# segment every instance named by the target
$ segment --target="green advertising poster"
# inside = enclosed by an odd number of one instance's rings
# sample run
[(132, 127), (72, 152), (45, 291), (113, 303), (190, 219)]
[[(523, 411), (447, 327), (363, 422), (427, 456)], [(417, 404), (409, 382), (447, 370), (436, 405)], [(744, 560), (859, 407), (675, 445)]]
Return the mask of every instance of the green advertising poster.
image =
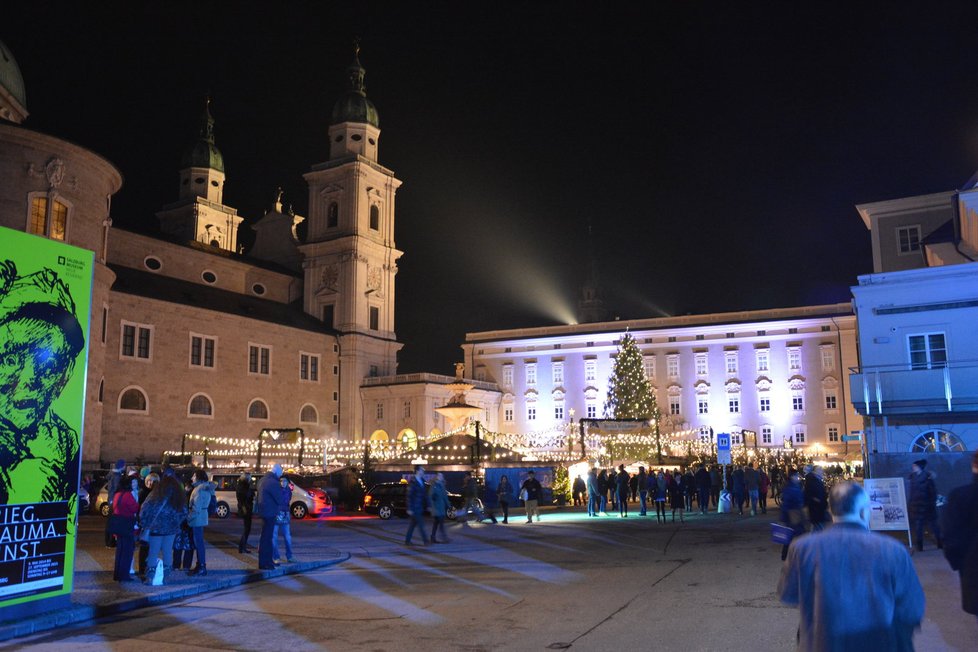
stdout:
[(83, 425), (94, 253), (53, 240), (0, 227), (0, 608), (23, 602), (65, 595), (71, 592), (76, 532), (77, 494)]

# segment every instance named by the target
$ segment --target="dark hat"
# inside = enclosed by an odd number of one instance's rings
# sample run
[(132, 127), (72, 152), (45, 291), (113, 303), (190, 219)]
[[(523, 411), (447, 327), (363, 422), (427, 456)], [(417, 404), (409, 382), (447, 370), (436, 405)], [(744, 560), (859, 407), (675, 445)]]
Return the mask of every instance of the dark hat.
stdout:
[(926, 467), (927, 463), (926, 459), (921, 459), (914, 462), (912, 463), (917, 466), (921, 469), (923, 469)]

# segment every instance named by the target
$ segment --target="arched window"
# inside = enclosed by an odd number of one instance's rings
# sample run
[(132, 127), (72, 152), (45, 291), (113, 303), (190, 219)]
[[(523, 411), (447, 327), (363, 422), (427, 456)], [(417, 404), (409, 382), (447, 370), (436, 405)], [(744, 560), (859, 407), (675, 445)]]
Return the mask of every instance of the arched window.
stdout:
[(404, 447), (415, 451), (418, 447), (418, 440), (416, 432), (409, 428), (408, 428), (401, 431), (398, 436), (398, 439)]
[(375, 230), (379, 230), (379, 222), (380, 220), (379, 209), (377, 205), (373, 205), (370, 207), (369, 218), (369, 225), (370, 229)]
[(253, 420), (269, 420), (269, 412), (267, 404), (262, 399), (255, 399), (249, 404), (248, 411), (248, 419)]
[(102, 403), (104, 395), (104, 376), (100, 381), (98, 391), (98, 403)]
[(333, 228), (338, 226), (338, 205), (335, 201), (329, 204), (327, 212), (327, 228)]
[(299, 420), (303, 423), (318, 423), (318, 413), (315, 407), (309, 403), (301, 407)]
[(955, 434), (941, 430), (931, 430), (918, 435), (911, 444), (910, 451), (914, 453), (918, 453), (925, 452), (929, 453), (952, 452), (961, 452), (966, 450), (962, 441)]
[(148, 400), (145, 393), (139, 387), (128, 387), (120, 393), (118, 408), (120, 412), (137, 412), (144, 413), (148, 411)]
[(191, 399), (189, 403), (188, 412), (189, 416), (213, 416), (213, 407), (211, 399), (203, 394), (196, 394)]
[(370, 441), (380, 441), (385, 442), (389, 440), (389, 437), (387, 432), (383, 430), (376, 430), (371, 434)]

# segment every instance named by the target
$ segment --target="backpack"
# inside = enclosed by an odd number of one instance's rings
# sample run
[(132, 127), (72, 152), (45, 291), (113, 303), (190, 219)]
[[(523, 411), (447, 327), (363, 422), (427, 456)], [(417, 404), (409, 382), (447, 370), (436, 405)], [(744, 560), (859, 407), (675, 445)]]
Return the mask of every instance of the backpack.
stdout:
[(211, 493), (210, 500), (208, 505), (207, 512), (209, 516), (215, 516), (217, 512), (217, 501), (215, 493)]

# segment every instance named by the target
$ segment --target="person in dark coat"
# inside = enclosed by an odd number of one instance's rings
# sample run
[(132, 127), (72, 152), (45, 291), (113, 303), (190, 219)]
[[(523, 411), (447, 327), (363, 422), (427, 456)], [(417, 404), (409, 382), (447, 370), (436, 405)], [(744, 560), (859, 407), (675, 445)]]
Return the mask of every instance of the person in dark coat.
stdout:
[(542, 485), (535, 477), (535, 471), (529, 470), (525, 479), (520, 488), (521, 494), (525, 492), (526, 497), (524, 501), (527, 519), (527, 523), (531, 523), (534, 515), (536, 516), (536, 521), (540, 522), (540, 516), (538, 508), (539, 501), (542, 496)]
[[(782, 493), (780, 520), (783, 524), (793, 529), (795, 538), (805, 532), (804, 499), (800, 476), (797, 471), (792, 471), (789, 476), (789, 480)], [(786, 560), (790, 543), (782, 546), (781, 559)]]
[(677, 474), (669, 479), (667, 488), (672, 516), (672, 522), (675, 522), (676, 511), (679, 510), (681, 522), (684, 522), (685, 498), (685, 493), (682, 485), (684, 476), (677, 472)]
[(723, 482), (720, 469), (718, 469), (715, 465), (710, 468), (711, 496), (713, 507), (719, 507), (719, 498)]
[(737, 507), (740, 515), (743, 515), (743, 509), (746, 498), (746, 488), (745, 473), (742, 467), (737, 466), (731, 474), (732, 500)]
[(630, 476), (627, 472), (623, 464), (618, 467), (618, 472), (615, 479), (616, 483), (616, 495), (620, 518), (627, 517), (628, 513), (627, 503), (630, 492)]
[(407, 512), (410, 522), (405, 538), (405, 545), (412, 545), (411, 541), (414, 530), (418, 528), (421, 534), (424, 544), (428, 546), (428, 539), (424, 524), (424, 512), (427, 505), (427, 489), (424, 479), (424, 468), (420, 465), (416, 465), (414, 475), (408, 483), (407, 502)]
[[(449, 543), (450, 541), (445, 531), (444, 522), (448, 512), (450, 505), (447, 491), (445, 487), (445, 481), (442, 473), (436, 473), (433, 481), (429, 489), (429, 499), (430, 509), (433, 519), (433, 524), (430, 539), (432, 543)], [(441, 541), (438, 540), (437, 535), (440, 528), (442, 537)]]
[(972, 458), (971, 469), (974, 477), (970, 484), (955, 488), (951, 492), (944, 510), (944, 554), (952, 569), (959, 572), (963, 610), (969, 614), (978, 615), (978, 451)]
[(754, 468), (753, 462), (750, 462), (744, 470), (745, 487), (750, 504), (750, 513), (752, 517), (757, 514), (759, 495), (759, 486), (760, 478), (759, 474)]
[(925, 524), (929, 527), (936, 540), (938, 549), (943, 547), (941, 532), (937, 520), (936, 504), (937, 492), (933, 474), (926, 470), (926, 460), (922, 459), (912, 463), (912, 472), (909, 478), (910, 489), (909, 494), (908, 508), (909, 516), (915, 539), (915, 546), (918, 551), (923, 551), (923, 535)]
[(574, 481), (572, 491), (574, 505), (579, 507), (582, 503), (582, 499), (586, 491), (586, 484), (579, 474)]
[(250, 472), (243, 472), (237, 481), (236, 486), (237, 513), (242, 518), (243, 524), (243, 531), (239, 543), (238, 549), (239, 553), (250, 553), (252, 552), (248, 545), (248, 541), (252, 527), (252, 522), (254, 510), (255, 493), (255, 489)]
[(274, 464), (270, 473), (263, 475), (258, 488), (258, 513), (262, 520), (262, 528), (259, 546), (259, 568), (263, 570), (274, 570), (275, 543), (274, 538), (276, 517), (280, 511), (287, 510), (288, 506), (284, 504), (279, 480), (283, 473), (282, 467), (278, 464)]
[(697, 494), (698, 504), (701, 514), (706, 514), (709, 507), (711, 486), (711, 482), (710, 473), (706, 470), (705, 466), (701, 465), (694, 475), (694, 479), (697, 490)]
[(587, 482), (588, 517), (598, 516), (600, 505), (600, 500), (598, 482), (598, 473), (596, 467), (592, 467), (588, 473)]
[(693, 498), (696, 493), (695, 478), (691, 467), (687, 467), (687, 468), (682, 476), (682, 485), (685, 498), (685, 507), (686, 511), (692, 511)]
[(502, 475), (497, 486), (497, 499), (502, 510), (503, 514), (503, 524), (508, 524), (509, 505), (512, 501), (513, 495), (512, 485), (509, 481), (507, 475)]
[(767, 496), (770, 484), (770, 480), (763, 468), (759, 468), (758, 495), (758, 501), (762, 514), (767, 514)]
[(665, 504), (667, 496), (668, 485), (663, 471), (659, 470), (656, 475), (650, 475), (648, 484), (651, 497), (656, 506), (657, 516), (657, 522), (662, 523), (666, 523)]
[(640, 466), (639, 470), (634, 479), (637, 486), (640, 500), (640, 516), (647, 516), (648, 486), (648, 475), (644, 466)]
[[(109, 516), (111, 516), (115, 494), (119, 489), (122, 482), (126, 464), (124, 459), (119, 459), (109, 474), (107, 481), (107, 500), (109, 507)], [(105, 527), (105, 543), (106, 547), (115, 547), (116, 544), (114, 536), (109, 532), (109, 525), (107, 520)]]
[(607, 505), (608, 481), (607, 471), (603, 469), (598, 473), (597, 482), (599, 502), (599, 510), (602, 514), (607, 515)]
[(805, 476), (803, 494), (805, 503), (813, 531), (819, 531), (823, 529), (828, 517), (827, 494), (823, 478), (824, 472), (820, 466), (816, 466)]

